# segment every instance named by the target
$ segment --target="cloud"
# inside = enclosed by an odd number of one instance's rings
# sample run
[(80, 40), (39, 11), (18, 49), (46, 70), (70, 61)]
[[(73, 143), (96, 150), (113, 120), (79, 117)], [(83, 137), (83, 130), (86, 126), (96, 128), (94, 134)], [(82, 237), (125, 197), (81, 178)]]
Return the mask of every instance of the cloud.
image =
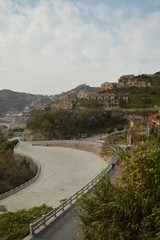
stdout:
[(121, 74), (133, 73), (138, 74), (139, 68), (146, 72), (158, 71), (160, 56), (159, 40), (160, 36), (159, 26), (160, 18), (160, 12), (149, 12), (141, 18), (134, 8), (129, 8), (124, 5), (118, 8), (111, 8), (111, 6), (97, 2), (97, 5), (88, 5), (80, 2), (76, 3), (60, 0), (44, 1), (38, 0), (34, 6), (28, 5), (28, 1), (24, 1), (21, 5), (10, 0), (0, 1), (0, 71), (1, 87), (14, 89), (14, 90), (53, 94), (68, 90), (84, 82), (93, 86), (99, 86), (104, 81), (116, 81)]
[(148, 2), (152, 4), (154, 6), (160, 6), (160, 0), (148, 0)]

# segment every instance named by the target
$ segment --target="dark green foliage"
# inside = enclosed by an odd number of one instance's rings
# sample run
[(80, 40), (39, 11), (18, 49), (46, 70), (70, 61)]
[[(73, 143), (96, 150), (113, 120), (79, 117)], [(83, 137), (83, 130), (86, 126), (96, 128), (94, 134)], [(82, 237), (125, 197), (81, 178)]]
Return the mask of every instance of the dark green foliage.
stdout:
[(33, 162), (29, 159), (25, 157), (18, 156), (18, 155), (13, 156), (13, 152), (12, 151), (8, 151), (4, 154), (0, 154), (0, 194), (1, 194), (14, 188), (28, 181), (33, 178), (36, 174), (37, 172), (37, 168)]
[(12, 141), (8, 141), (5, 137), (1, 136), (0, 139), (0, 194), (1, 194), (14, 188), (22, 184), (31, 179), (35, 176), (37, 172), (37, 168), (33, 162), (28, 158), (16, 155), (13, 155), (13, 149), (15, 145), (16, 145), (18, 141), (16, 140)]
[(118, 181), (113, 185), (107, 180), (104, 178), (94, 190), (93, 194), (89, 196), (83, 196), (78, 205), (80, 206), (79, 215), (81, 224), (80, 224), (83, 234), (83, 239), (92, 240), (137, 240), (135, 239), (144, 240), (160, 239), (160, 183), (159, 179), (160, 173), (160, 148), (156, 141), (153, 142), (148, 142), (126, 153), (121, 153), (121, 159), (122, 175)]
[(13, 213), (14, 212), (3, 213), (5, 214), (0, 214), (0, 238), (5, 237), (10, 240), (18, 240), (22, 239), (26, 236), (29, 235), (29, 225), (30, 223), (35, 221), (43, 215), (52, 210), (52, 208), (47, 206), (44, 204), (38, 207), (34, 207), (28, 210), (21, 210), (17, 212)]
[(48, 137), (52, 138), (53, 137), (58, 139), (61, 138), (70, 138), (75, 137), (77, 138), (79, 133), (85, 133), (89, 135), (99, 133), (103, 133), (107, 127), (113, 128), (120, 124), (124, 125), (126, 121), (122, 118), (116, 117), (110, 117), (106, 116), (103, 112), (99, 111), (86, 113), (78, 112), (58, 111), (54, 113), (48, 112), (43, 113), (38, 111), (34, 111), (31, 116), (28, 122), (27, 127), (30, 129), (35, 130), (39, 130), (45, 135)]
[(0, 136), (0, 152), (4, 152), (8, 150), (13, 150), (15, 146), (18, 142), (18, 140), (8, 141), (4, 136)]
[(125, 127), (121, 124), (118, 124), (117, 129), (118, 131), (122, 131), (124, 128)]
[(129, 101), (124, 107), (127, 108), (150, 108), (155, 106), (159, 106), (160, 104), (160, 99), (159, 94), (155, 89), (154, 87), (146, 88), (139, 88), (133, 87), (135, 88), (130, 88), (128, 92), (130, 94)]
[(112, 128), (107, 128), (106, 131), (106, 133), (110, 134), (112, 132)]
[[(143, 76), (143, 79), (147, 82), (151, 83), (152, 85), (152, 87), (143, 88), (139, 88), (133, 87), (129, 89), (128, 90), (129, 100), (128, 104), (125, 104), (124, 107), (127, 108), (148, 108), (158, 106), (160, 106), (160, 94), (159, 96), (160, 88), (160, 75), (156, 75), (152, 77), (147, 76)], [(141, 75), (140, 77), (142, 77)]]

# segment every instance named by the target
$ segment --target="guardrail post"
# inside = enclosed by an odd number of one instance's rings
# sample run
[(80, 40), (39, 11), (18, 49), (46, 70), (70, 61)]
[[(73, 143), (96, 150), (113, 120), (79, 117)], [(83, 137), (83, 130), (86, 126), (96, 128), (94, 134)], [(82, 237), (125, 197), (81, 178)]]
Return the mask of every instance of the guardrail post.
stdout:
[(79, 193), (77, 193), (76, 196), (76, 201), (78, 199)]
[(72, 207), (72, 198), (70, 198), (70, 203)]
[(56, 218), (56, 208), (54, 208), (54, 215)]
[(44, 227), (46, 224), (45, 215), (42, 215)]
[(33, 226), (32, 222), (30, 225), (29, 223), (30, 235), (33, 236), (34, 235)]
[(64, 212), (64, 201), (62, 205), (63, 210)]

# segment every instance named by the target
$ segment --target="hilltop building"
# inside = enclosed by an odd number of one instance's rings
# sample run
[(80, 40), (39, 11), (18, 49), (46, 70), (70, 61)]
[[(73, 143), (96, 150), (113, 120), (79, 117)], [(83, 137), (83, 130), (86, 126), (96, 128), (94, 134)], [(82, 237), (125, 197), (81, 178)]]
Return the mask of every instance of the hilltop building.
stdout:
[(110, 90), (115, 88), (116, 86), (117, 88), (117, 83), (112, 83), (106, 82), (102, 84), (101, 85), (101, 89), (102, 91), (106, 90)]
[(118, 79), (118, 83), (113, 83), (105, 82), (101, 84), (101, 91), (111, 90), (116, 88), (133, 87), (140, 87), (138, 88), (142, 87), (144, 88), (147, 87), (151, 87), (151, 84), (145, 81), (145, 78), (143, 78), (147, 75), (142, 74), (144, 75), (138, 76), (134, 76), (133, 74), (131, 75), (123, 75)]
[(129, 87), (140, 87), (144, 88), (146, 87), (150, 87), (151, 85), (150, 83), (146, 83), (143, 78), (143, 75), (142, 77), (140, 76), (137, 77), (133, 75), (125, 75), (121, 76), (118, 80), (117, 88), (118, 86), (118, 88)]

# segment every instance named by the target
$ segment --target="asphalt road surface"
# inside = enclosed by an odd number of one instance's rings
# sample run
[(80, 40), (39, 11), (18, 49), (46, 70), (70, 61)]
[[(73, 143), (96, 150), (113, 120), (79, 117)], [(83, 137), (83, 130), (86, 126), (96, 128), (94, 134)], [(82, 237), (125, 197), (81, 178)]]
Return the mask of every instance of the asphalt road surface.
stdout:
[[(76, 214), (76, 209), (75, 205), (74, 205), (57, 218), (56, 220), (51, 223), (44, 229), (38, 234), (34, 237), (30, 239), (34, 240), (81, 240), (81, 236), (78, 225), (78, 220)], [(110, 178), (111, 182), (113, 182), (115, 178), (117, 167), (117, 165), (116, 164), (114, 170), (111, 169), (109, 173), (108, 174)]]
[(106, 163), (103, 159), (92, 153), (87, 152), (73, 149), (58, 147), (36, 146), (32, 146), (32, 144), (27, 142), (22, 142), (15, 151), (23, 155), (27, 155), (31, 157), (41, 165), (41, 173), (38, 179), (34, 183), (22, 190), (4, 199), (0, 200), (0, 204), (1, 208), (5, 207), (9, 211), (16, 211), (22, 209), (27, 209), (35, 206), (39, 206), (44, 203), (50, 206), (55, 207), (59, 205), (61, 199), (68, 198), (83, 187), (102, 171), (106, 167)]

